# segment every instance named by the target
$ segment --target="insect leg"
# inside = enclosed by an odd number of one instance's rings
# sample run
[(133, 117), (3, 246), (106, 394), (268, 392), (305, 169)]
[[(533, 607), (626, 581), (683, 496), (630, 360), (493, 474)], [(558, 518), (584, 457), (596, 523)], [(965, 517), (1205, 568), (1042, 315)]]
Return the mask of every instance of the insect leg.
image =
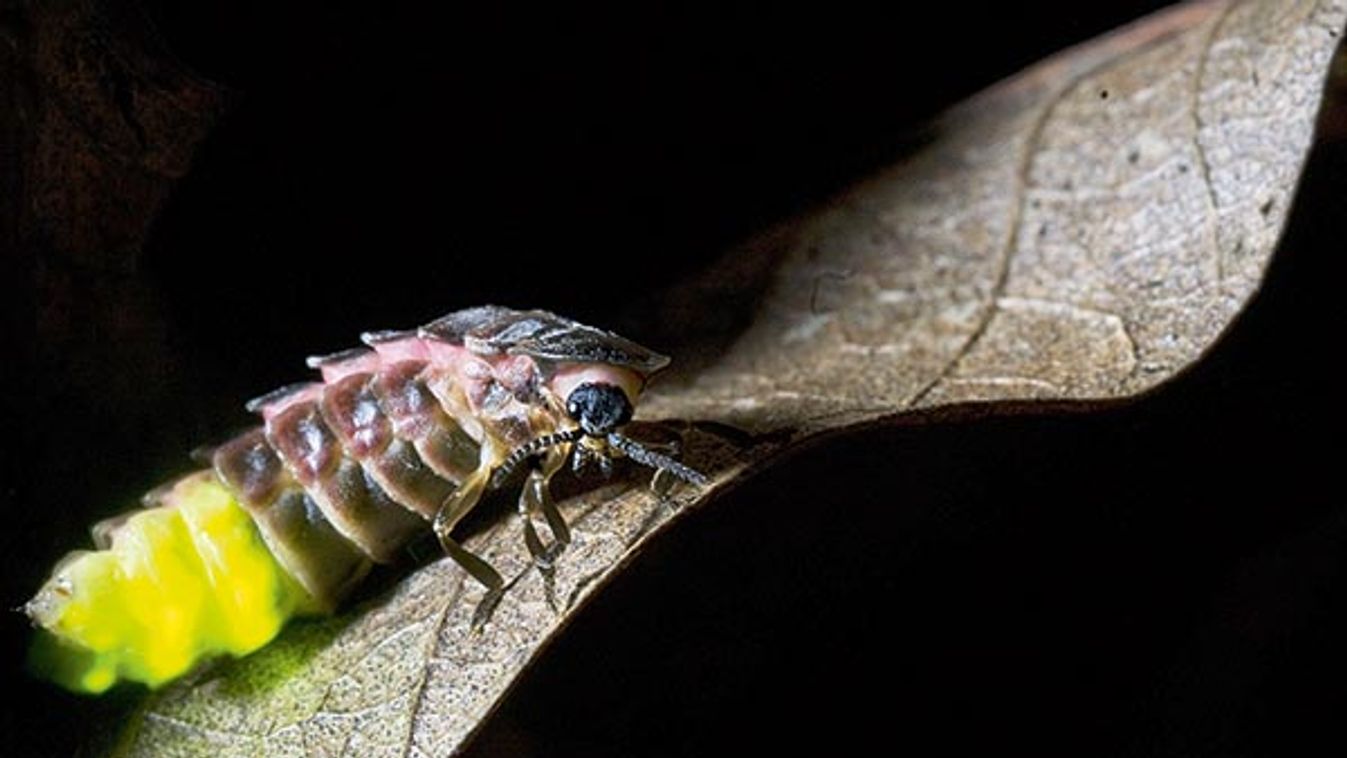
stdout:
[(668, 469), (660, 468), (655, 470), (650, 483), (650, 490), (663, 502), (667, 502), (674, 485), (678, 480)]
[(551, 496), (547, 478), (544, 478), (540, 483), (537, 496), (539, 505), (553, 535), (555, 542), (560, 545), (568, 545), (571, 541), (571, 534), (564, 518), (557, 508), (555, 503)]
[(456, 523), (477, 504), (488, 482), (490, 471), (484, 468), (467, 479), (446, 499), (438, 511), (433, 523), (433, 529), (446, 553), (476, 579), (491, 591), (500, 591), (504, 585), (504, 581), (498, 572), (484, 560), (468, 551), (451, 538), (451, 532)]
[[(542, 568), (549, 568), (557, 552), (571, 541), (569, 528), (550, 495), (549, 481), (551, 477), (564, 463), (569, 451), (564, 449), (554, 449), (549, 451), (539, 468), (531, 472), (521, 492), (518, 509), (524, 519), (525, 541), (536, 563)], [(551, 549), (545, 549), (530, 517), (534, 511), (541, 511), (553, 536), (554, 543)]]
[(571, 535), (566, 522), (558, 510), (551, 496), (549, 483), (551, 478), (564, 465), (570, 449), (554, 448), (545, 456), (541, 470), (542, 476), (536, 487), (536, 501), (546, 520), (556, 543), (563, 546), (570, 543)]
[(544, 595), (549, 605), (554, 611), (558, 610), (555, 588), (555, 558), (562, 543), (556, 540), (550, 548), (545, 547), (533, 522), (533, 511), (542, 509), (542, 499), (547, 491), (546, 478), (540, 469), (531, 471), (521, 491), (518, 503), (518, 512), (522, 519), (524, 540), (533, 561), (542, 579)]
[[(571, 540), (570, 531), (550, 495), (549, 481), (552, 474), (564, 464), (567, 451), (554, 449), (547, 454), (540, 466), (531, 471), (520, 494), (518, 509), (523, 521), (525, 543), (542, 578), (545, 597), (551, 608), (559, 612), (555, 588), (555, 561), (560, 552)], [(547, 522), (553, 538), (553, 543), (545, 548), (533, 522), (534, 511), (540, 511)]]
[(518, 505), (518, 513), (522, 517), (525, 543), (535, 563), (541, 568), (550, 568), (550, 563), (547, 559), (546, 551), (532, 521), (532, 512), (537, 506), (537, 486), (542, 480), (541, 472), (534, 470), (528, 477), (520, 494)]

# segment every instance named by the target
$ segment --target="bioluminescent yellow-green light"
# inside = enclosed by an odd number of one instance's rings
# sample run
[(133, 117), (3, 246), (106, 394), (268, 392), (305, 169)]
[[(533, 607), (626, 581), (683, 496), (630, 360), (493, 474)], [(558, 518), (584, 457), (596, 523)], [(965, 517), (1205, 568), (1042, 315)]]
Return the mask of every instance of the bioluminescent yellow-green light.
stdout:
[(74, 691), (100, 693), (121, 679), (157, 685), (181, 675), (202, 659), (224, 654), (244, 655), (268, 643), (294, 614), (317, 608), (312, 599), (284, 570), (268, 550), (252, 520), (225, 488), (209, 477), (200, 475), (180, 481), (166, 496), (164, 506), (140, 511), (119, 525), (108, 549), (69, 554), (26, 609), (45, 633), (33, 650), (32, 663), (36, 669)]

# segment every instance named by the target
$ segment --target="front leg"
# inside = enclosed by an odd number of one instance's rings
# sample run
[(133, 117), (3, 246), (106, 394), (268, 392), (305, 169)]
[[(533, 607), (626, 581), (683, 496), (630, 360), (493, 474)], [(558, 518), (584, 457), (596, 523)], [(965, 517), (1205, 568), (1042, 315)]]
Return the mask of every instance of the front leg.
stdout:
[[(518, 504), (518, 511), (523, 518), (525, 542), (536, 564), (544, 571), (549, 570), (557, 553), (571, 542), (570, 530), (551, 497), (549, 483), (551, 477), (564, 463), (570, 450), (563, 448), (553, 448), (547, 453), (539, 467), (531, 471), (521, 492)], [(553, 537), (553, 545), (546, 549), (532, 522), (533, 512), (541, 512), (547, 522)]]

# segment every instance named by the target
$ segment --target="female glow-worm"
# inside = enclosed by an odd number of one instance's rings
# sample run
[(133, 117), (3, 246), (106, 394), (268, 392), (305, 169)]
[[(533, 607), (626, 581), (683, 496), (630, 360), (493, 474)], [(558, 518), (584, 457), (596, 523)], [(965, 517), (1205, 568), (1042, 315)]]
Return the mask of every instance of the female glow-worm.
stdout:
[[(594, 460), (606, 473), (615, 457), (625, 457), (688, 482), (705, 484), (702, 474), (622, 434), (648, 378), (670, 360), (625, 338), (547, 312), (484, 306), (454, 312), (416, 330), (365, 333), (363, 348), (308, 360), (322, 381), (288, 386), (248, 403), (265, 421), (212, 451), (209, 466), (146, 495), (147, 509), (103, 521), (92, 529), (97, 550), (67, 554), (24, 610), (45, 633), (37, 656), (49, 676), (72, 689), (97, 693), (124, 679), (159, 685), (216, 654), (247, 654), (271, 640), (290, 616), (332, 610), (375, 563), (390, 561), (412, 538), (432, 529), (447, 553), (493, 593), (502, 592), (503, 579), (491, 566), (456, 543), (450, 532), (489, 488), (502, 485), (512, 471), (529, 464), (519, 504), (523, 513), (542, 514), (559, 546), (569, 540), (566, 524), (550, 499), (548, 480), (570, 458), (576, 467)], [(545, 560), (542, 542), (526, 517), (525, 539), (536, 560)]]

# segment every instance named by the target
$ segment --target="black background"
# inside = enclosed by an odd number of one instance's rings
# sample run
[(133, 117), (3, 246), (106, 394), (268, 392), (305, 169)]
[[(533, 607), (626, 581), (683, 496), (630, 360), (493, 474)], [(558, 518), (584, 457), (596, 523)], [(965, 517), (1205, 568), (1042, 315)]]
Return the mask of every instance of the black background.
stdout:
[[(924, 119), (1020, 67), (1165, 4), (1160, 2), (864, 5), (837, 2), (788, 11), (770, 4), (489, 11), (429, 5), (159, 3), (144, 6), (167, 47), (198, 74), (229, 87), (231, 106), (166, 205), (136, 265), (105, 271), (37, 252), (29, 298), (43, 315), (55, 279), (88, 329), (49, 340), (38, 318), (34, 350), (22, 355), (23, 413), (7, 494), (2, 602), (18, 606), (92, 519), (125, 508), (141, 491), (190, 466), (185, 451), (250, 424), (240, 401), (303, 375), (301, 356), (347, 347), (361, 330), (407, 326), (476, 302), (545, 307), (640, 337), (643, 301), (757, 230), (806, 208), (912, 149)], [(1335, 351), (1341, 341), (1347, 145), (1339, 136), (1318, 146), (1266, 287), (1204, 362), (1161, 391), (1126, 406), (865, 431), (809, 448), (665, 535), (578, 619), (481, 734), (472, 755), (698, 755), (737, 751), (876, 749), (927, 755), (1016, 750), (1118, 755), (1303, 755), (1344, 751), (1346, 592), (1342, 561), (1347, 522), (1339, 494)], [(69, 754), (135, 703), (134, 692), (92, 700), (61, 694), (20, 671), (26, 624), (11, 614), (3, 626), (13, 694), (5, 737), (19, 754)], [(136, 326), (118, 330), (103, 302), (136, 303)]]

